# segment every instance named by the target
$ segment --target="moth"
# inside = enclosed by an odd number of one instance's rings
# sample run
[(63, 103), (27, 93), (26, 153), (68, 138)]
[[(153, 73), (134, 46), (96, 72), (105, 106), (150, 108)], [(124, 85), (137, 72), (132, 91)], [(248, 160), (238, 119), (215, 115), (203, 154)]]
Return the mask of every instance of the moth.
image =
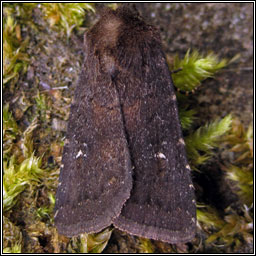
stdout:
[(190, 241), (195, 235), (196, 227), (196, 211), (194, 190), (193, 186), (178, 114), (177, 102), (171, 76), (161, 44), (160, 34), (155, 27), (146, 23), (135, 8), (129, 5), (123, 5), (115, 10), (107, 9), (102, 11), (100, 20), (84, 35), (84, 45), (85, 61), (75, 91), (74, 99), (71, 107), (56, 198), (55, 213), (55, 223), (59, 233), (69, 237), (78, 235), (85, 232), (90, 233), (98, 232), (112, 224), (117, 228), (130, 234), (171, 243), (178, 243)]

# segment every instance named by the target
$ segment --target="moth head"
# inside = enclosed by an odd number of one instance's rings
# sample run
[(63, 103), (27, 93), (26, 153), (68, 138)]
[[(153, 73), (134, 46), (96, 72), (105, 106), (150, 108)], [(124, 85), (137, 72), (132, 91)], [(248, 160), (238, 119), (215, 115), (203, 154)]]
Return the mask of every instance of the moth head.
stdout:
[(116, 43), (119, 33), (119, 28), (122, 24), (122, 22), (120, 18), (115, 14), (115, 11), (108, 8), (103, 8), (105, 9), (100, 10), (100, 18), (98, 22), (86, 33), (84, 44), (86, 45), (90, 44), (95, 48), (99, 48), (103, 49), (107, 48), (111, 48), (115, 47)]
[(135, 4), (127, 3), (123, 4), (115, 10), (110, 9), (105, 7), (99, 9), (100, 18), (98, 22), (89, 30), (86, 36), (87, 41), (84, 42), (87, 44), (88, 39), (91, 40), (92, 45), (102, 49), (108, 49), (116, 47), (117, 45), (120, 34), (122, 31), (131, 29), (131, 27), (143, 27), (145, 28), (145, 24), (136, 8)]
[(100, 12), (100, 20), (86, 33), (85, 40), (85, 54), (90, 55), (98, 60), (99, 65), (98, 67), (104, 72), (108, 73), (112, 76), (116, 75), (120, 69), (140, 75), (143, 67), (143, 55), (148, 54), (141, 50), (147, 48), (151, 49), (155, 45), (160, 44), (160, 38), (154, 27), (144, 22), (134, 4), (124, 4), (115, 10), (108, 8), (103, 8)]

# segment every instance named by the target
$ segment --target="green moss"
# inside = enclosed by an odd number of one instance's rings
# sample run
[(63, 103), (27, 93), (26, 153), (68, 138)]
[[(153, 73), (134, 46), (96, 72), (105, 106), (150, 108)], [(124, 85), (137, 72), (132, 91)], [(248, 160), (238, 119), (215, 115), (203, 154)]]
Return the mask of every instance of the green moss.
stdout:
[(87, 239), (87, 244), (88, 252), (93, 253), (100, 253), (103, 251), (107, 244), (110, 238), (112, 233), (112, 229), (108, 228), (97, 234), (89, 234)]
[(207, 78), (212, 77), (216, 72), (224, 67), (228, 64), (228, 61), (224, 59), (218, 61), (218, 57), (214, 53), (210, 53), (205, 56), (201, 55), (197, 50), (193, 51), (190, 55), (190, 50), (188, 50), (184, 58), (185, 59), (180, 59), (177, 55), (176, 57), (172, 66), (171, 65), (171, 70), (177, 70), (182, 69), (178, 72), (172, 74), (173, 81), (175, 86), (179, 89), (183, 91), (191, 91), (200, 85), (201, 82)]
[(217, 246), (225, 246), (233, 249), (230, 251), (237, 250), (241, 245), (243, 240), (251, 243), (253, 239), (252, 232), (253, 224), (253, 220), (249, 213), (249, 209), (245, 207), (242, 208), (243, 214), (237, 214), (237, 212), (233, 210), (229, 207), (225, 210), (224, 218), (222, 218), (214, 208), (208, 206), (204, 208), (206, 209), (197, 210), (197, 214), (198, 222), (202, 224), (201, 229), (203, 229), (209, 233), (208, 239), (207, 237), (206, 242), (208, 244), (215, 242)]
[(187, 130), (191, 128), (192, 125), (196, 119), (196, 111), (193, 109), (187, 110), (184, 108), (180, 108), (179, 110), (179, 114), (181, 125), (183, 130)]
[(68, 38), (69, 38), (73, 29), (79, 26), (83, 23), (86, 11), (93, 11), (94, 13), (94, 9), (93, 4), (89, 3), (43, 3), (42, 5), (44, 14), (50, 25), (51, 26), (57, 26), (63, 29), (64, 29), (65, 32)]
[(25, 190), (26, 187), (31, 186), (33, 187), (40, 183), (40, 181), (44, 176), (44, 170), (40, 169), (41, 163), (41, 158), (35, 157), (33, 153), (31, 156), (27, 158), (20, 164), (16, 164), (14, 157), (13, 157), (8, 161), (4, 162), (3, 188), (4, 189), (3, 202), (3, 207), (4, 211), (8, 211), (16, 204), (18, 195)]
[(68, 252), (73, 253), (100, 253), (103, 251), (107, 244), (109, 240), (112, 233), (112, 229), (108, 228), (101, 232), (93, 234), (85, 234), (87, 233), (82, 234), (78, 237), (74, 237), (72, 238), (68, 248)]
[(26, 72), (29, 61), (29, 56), (25, 53), (25, 49), (28, 43), (28, 40), (23, 40), (21, 36), (21, 27), (12, 15), (11, 9), (13, 8), (4, 7), (3, 31), (3, 85), (6, 85), (10, 80), (14, 79), (13, 84), (14, 84), (18, 81), (19, 73), (22, 72)]
[(13, 145), (14, 141), (20, 134), (20, 132), (15, 119), (14, 119), (12, 114), (9, 110), (9, 104), (5, 104), (3, 108), (3, 147), (4, 153), (5, 155), (10, 152), (11, 152)]
[(8, 218), (4, 217), (3, 218), (3, 253), (21, 253), (22, 243), (22, 234), (19, 228), (12, 223)]
[(49, 202), (47, 205), (48, 206), (44, 206), (37, 208), (36, 213), (37, 217), (41, 219), (42, 220), (50, 219), (51, 222), (53, 222), (53, 218), (51, 218), (54, 208), (55, 202), (55, 198), (53, 194), (49, 192), (48, 194)]
[(227, 189), (231, 189), (233, 193), (237, 195), (239, 199), (236, 203), (236, 205), (229, 205), (221, 215), (215, 207), (207, 206), (202, 209), (197, 209), (197, 217), (202, 229), (203, 229), (208, 233), (208, 237), (205, 244), (225, 247), (227, 252), (232, 252), (239, 249), (244, 243), (251, 244), (253, 239), (252, 231), (253, 227), (252, 207), (253, 201), (253, 156), (252, 143), (253, 139), (251, 125), (246, 131), (238, 119), (233, 118), (231, 128), (226, 136), (222, 138), (222, 143), (224, 142), (226, 146), (225, 152), (230, 151), (235, 154), (234, 160), (229, 163), (221, 166), (226, 175), (226, 179), (233, 181), (231, 182), (227, 182)]
[[(217, 210), (210, 206), (198, 206), (197, 209), (197, 222), (198, 220), (199, 224), (201, 223), (205, 224), (204, 229), (209, 232), (210, 229), (219, 229), (223, 226), (225, 222), (224, 221), (221, 217), (217, 211)], [(202, 227), (201, 228), (202, 230)]]
[(232, 128), (231, 130), (224, 140), (225, 144), (230, 148), (229, 150), (235, 154), (235, 158), (232, 164), (228, 164), (222, 167), (226, 173), (226, 177), (233, 182), (231, 187), (232, 187), (233, 192), (237, 194), (241, 202), (249, 207), (253, 204), (253, 131), (252, 126), (249, 126), (247, 130), (245, 130), (242, 124), (238, 119), (234, 119), (232, 123)]
[(47, 102), (49, 102), (49, 100), (47, 100), (47, 98), (45, 94), (41, 93), (40, 94), (38, 90), (37, 96), (35, 98), (37, 114), (43, 122), (46, 121), (47, 117), (47, 113), (48, 107)]
[(213, 148), (218, 146), (217, 142), (219, 141), (220, 137), (227, 133), (231, 126), (232, 117), (229, 115), (221, 120), (217, 120), (199, 128), (186, 137), (185, 138), (187, 153), (189, 158), (191, 162), (194, 166), (200, 165), (204, 163), (209, 160), (213, 153)]
[(139, 237), (140, 243), (140, 253), (154, 253), (154, 249), (155, 251), (153, 244), (152, 244), (150, 239), (140, 238)]

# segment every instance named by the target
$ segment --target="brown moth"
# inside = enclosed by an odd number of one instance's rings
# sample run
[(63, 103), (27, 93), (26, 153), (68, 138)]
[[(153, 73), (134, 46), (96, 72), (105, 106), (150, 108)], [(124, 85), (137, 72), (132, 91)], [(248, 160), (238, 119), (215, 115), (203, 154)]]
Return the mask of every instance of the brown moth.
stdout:
[(100, 19), (85, 35), (84, 47), (85, 55), (84, 65), (75, 92), (74, 100), (71, 107), (59, 181), (59, 185), (56, 196), (55, 221), (59, 233), (68, 236), (75, 236), (84, 232), (90, 233), (99, 231), (112, 224), (116, 227), (131, 234), (172, 243), (187, 242), (195, 237), (196, 225), (196, 211), (194, 191), (178, 114), (176, 98), (171, 77), (162, 48), (160, 36), (156, 28), (146, 23), (134, 8), (128, 5), (124, 5), (115, 10), (106, 9), (102, 14)]

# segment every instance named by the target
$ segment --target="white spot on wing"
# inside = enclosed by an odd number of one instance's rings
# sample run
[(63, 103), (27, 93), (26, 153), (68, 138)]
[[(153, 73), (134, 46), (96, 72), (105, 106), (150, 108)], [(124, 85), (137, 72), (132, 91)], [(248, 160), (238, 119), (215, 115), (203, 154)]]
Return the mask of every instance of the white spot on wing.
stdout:
[(185, 145), (184, 139), (182, 138), (180, 138), (179, 141), (180, 144)]
[(172, 100), (175, 101), (176, 100), (176, 96), (175, 93), (172, 97)]
[(187, 164), (186, 166), (186, 170), (187, 169), (191, 170), (190, 166)]
[(76, 158), (80, 157), (82, 154), (83, 156), (83, 154), (81, 150), (80, 149), (76, 156)]

